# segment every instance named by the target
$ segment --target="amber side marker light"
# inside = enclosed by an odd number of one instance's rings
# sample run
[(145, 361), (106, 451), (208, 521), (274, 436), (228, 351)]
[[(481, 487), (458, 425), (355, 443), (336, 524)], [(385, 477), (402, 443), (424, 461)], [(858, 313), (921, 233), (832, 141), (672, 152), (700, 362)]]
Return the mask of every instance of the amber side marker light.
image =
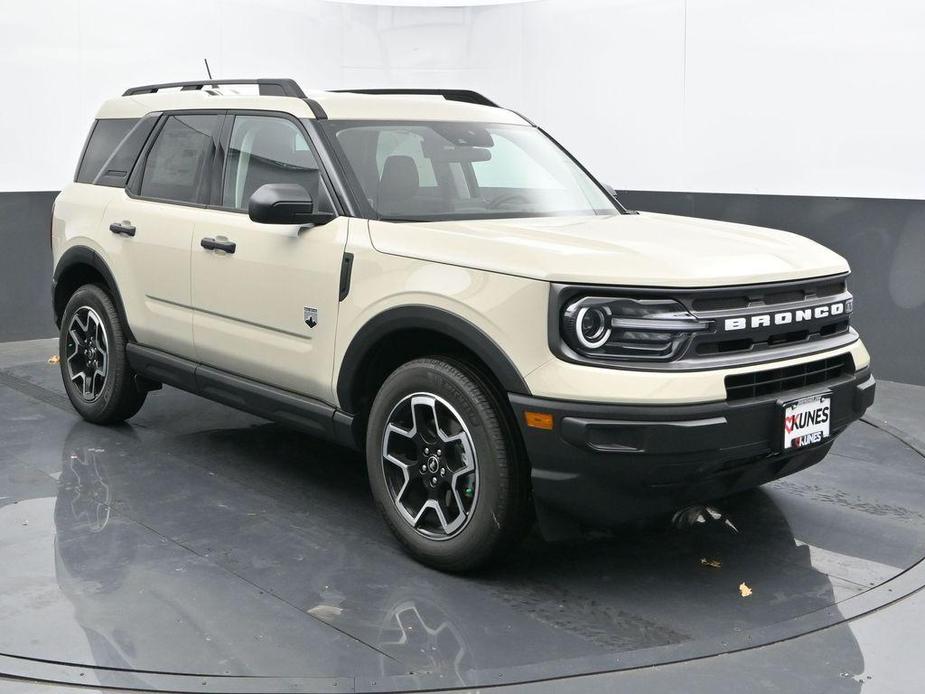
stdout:
[(553, 415), (549, 413), (545, 413), (529, 411), (525, 411), (524, 414), (526, 424), (528, 427), (546, 430), (553, 430)]

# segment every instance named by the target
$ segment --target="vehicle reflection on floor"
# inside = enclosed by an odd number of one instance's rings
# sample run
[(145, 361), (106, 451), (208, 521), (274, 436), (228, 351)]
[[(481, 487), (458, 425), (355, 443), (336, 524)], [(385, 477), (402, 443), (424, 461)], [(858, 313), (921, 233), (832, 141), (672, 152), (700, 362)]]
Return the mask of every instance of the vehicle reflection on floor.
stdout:
[[(114, 433), (81, 423), (74, 426), (64, 447), (55, 511), (57, 580), (86, 632), (96, 662), (123, 668), (171, 667), (171, 671), (302, 675), (325, 671), (320, 663), (308, 664), (303, 655), (317, 650), (318, 642), (302, 634), (303, 657), (264, 610), (266, 603), (279, 603), (350, 634), (378, 651), (376, 675), (441, 673), (447, 686), (468, 683), (466, 672), (670, 646), (711, 637), (721, 651), (725, 636), (823, 608), (863, 588), (814, 568), (811, 547), (796, 540), (772, 493), (759, 490), (725, 502), (719, 507), (731, 521), (696, 522), (687, 528), (636, 528), (569, 546), (547, 545), (536, 539), (496, 570), (467, 578), (441, 575), (405, 560), (383, 532), (369, 532), (376, 522), (361, 481), (317, 485), (320, 472), (284, 462), (283, 448), (299, 436), (267, 425), (201, 435), (229, 439), (216, 453), (248, 436), (255, 476), (274, 476), (268, 486), (293, 485), (293, 491), (274, 498), (262, 483), (244, 492), (238, 465), (228, 469), (230, 481), (215, 483), (216, 471), (180, 461), (175, 447), (205, 448), (197, 435), (184, 436), (148, 458), (142, 472), (134, 447), (143, 445), (129, 428)], [(215, 564), (237, 579), (235, 589), (223, 591), (213, 575)], [(856, 672), (864, 671), (861, 653), (849, 642), (841, 650)], [(240, 581), (268, 599), (249, 603), (236, 597)], [(348, 477), (362, 478), (361, 466), (348, 462)], [(737, 589), (744, 582), (755, 592), (745, 600)], [(314, 498), (304, 509), (296, 501), (303, 496)], [(290, 646), (284, 655), (276, 650), (284, 639)]]
[[(54, 509), (56, 582), (73, 605), (76, 620), (86, 632), (94, 662), (105, 667), (228, 675), (259, 675), (271, 667), (274, 674), (298, 676), (364, 667), (371, 672), (383, 672), (379, 655), (348, 637), (333, 632), (282, 600), (269, 597), (266, 591), (219, 568), (199, 553), (187, 551), (179, 538), (169, 538), (145, 527), (145, 523), (127, 519), (119, 510), (131, 503), (125, 493), (132, 486), (131, 479), (112, 474), (112, 468), (124, 462), (124, 454), (98, 445), (84, 445), (87, 435), (99, 441), (100, 429), (80, 422), (69, 436), (62, 455), (62, 467)], [(170, 489), (152, 490), (143, 486), (132, 489), (158, 506), (165, 500), (159, 492), (171, 493)], [(387, 675), (405, 671), (391, 660), (384, 670)], [(160, 520), (183, 523), (182, 515)], [(113, 498), (113, 484), (119, 490)]]

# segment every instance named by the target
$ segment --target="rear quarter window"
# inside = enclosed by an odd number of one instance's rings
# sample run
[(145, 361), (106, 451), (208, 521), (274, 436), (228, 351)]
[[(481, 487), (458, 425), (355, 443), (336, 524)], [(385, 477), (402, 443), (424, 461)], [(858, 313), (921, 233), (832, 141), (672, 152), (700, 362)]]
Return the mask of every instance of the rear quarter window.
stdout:
[(101, 119), (96, 121), (89, 136), (77, 173), (75, 180), (80, 183), (93, 183), (103, 167), (125, 137), (137, 123), (139, 119), (130, 118), (126, 119)]

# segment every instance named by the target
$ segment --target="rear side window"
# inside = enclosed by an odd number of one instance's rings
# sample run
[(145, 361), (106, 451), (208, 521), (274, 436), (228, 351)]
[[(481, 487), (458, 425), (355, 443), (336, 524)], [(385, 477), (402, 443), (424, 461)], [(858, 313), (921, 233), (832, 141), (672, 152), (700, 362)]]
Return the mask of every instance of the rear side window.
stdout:
[(140, 119), (130, 118), (128, 119), (101, 119), (96, 121), (91, 131), (75, 180), (81, 183), (93, 183), (103, 166), (109, 159), (123, 139)]
[(140, 188), (140, 196), (180, 202), (203, 202), (208, 199), (210, 172), (214, 148), (214, 135), (218, 122), (218, 116), (207, 114), (169, 116), (146, 157)]

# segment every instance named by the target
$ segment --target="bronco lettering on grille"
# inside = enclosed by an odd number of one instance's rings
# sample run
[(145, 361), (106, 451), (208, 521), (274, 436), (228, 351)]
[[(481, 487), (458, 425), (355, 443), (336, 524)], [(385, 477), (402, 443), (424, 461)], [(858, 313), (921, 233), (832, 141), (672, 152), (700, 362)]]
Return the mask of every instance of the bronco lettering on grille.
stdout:
[(724, 330), (728, 332), (753, 328), (777, 326), (828, 318), (850, 313), (853, 309), (853, 298), (842, 301), (816, 306), (810, 308), (759, 314), (725, 319), (724, 324)]

